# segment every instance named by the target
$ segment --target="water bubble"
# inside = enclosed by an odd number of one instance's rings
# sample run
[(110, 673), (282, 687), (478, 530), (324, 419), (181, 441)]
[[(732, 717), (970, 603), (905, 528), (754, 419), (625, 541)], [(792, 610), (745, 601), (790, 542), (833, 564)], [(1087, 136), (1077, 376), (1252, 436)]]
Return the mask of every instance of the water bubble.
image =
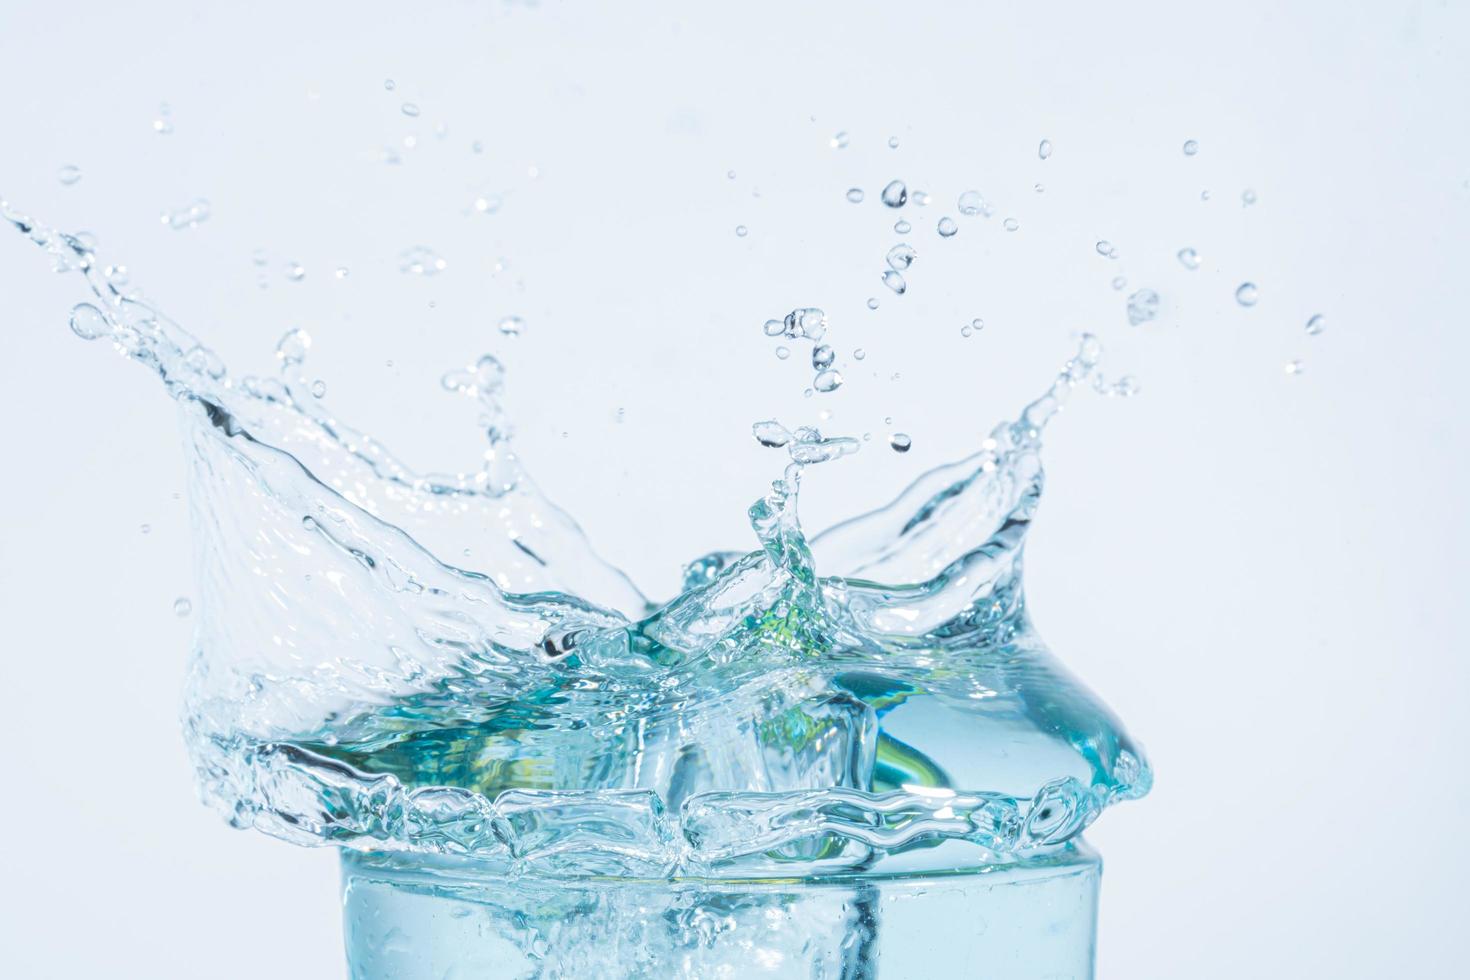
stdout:
[(151, 531), (151, 525), (147, 523), (140, 524), (140, 532), (144, 535), (148, 535)]
[(780, 336), (784, 331), (784, 324), (781, 320), (773, 319), (768, 319), (763, 325), (763, 330), (766, 336)]
[(305, 269), (299, 262), (291, 261), (286, 263), (285, 268), (285, 274), (289, 280), (299, 282), (304, 278)]
[(865, 196), (863, 190), (854, 186), (846, 192), (846, 197), (849, 202), (854, 203), (861, 203)]
[(944, 216), (939, 221), (936, 226), (937, 233), (943, 237), (952, 237), (957, 233), (958, 229), (956, 222), (948, 216)]
[(159, 135), (168, 135), (174, 133), (174, 126), (171, 120), (163, 116), (154, 119), (152, 123), (153, 130)]
[(916, 190), (911, 195), (912, 202), (917, 206), (923, 207), (928, 206), (931, 200), (930, 194), (926, 191)]
[(334, 274), (337, 279), (346, 279), (350, 273), (349, 267), (340, 266), (335, 269)]
[(181, 597), (176, 598), (173, 604), (173, 610), (176, 616), (183, 618), (189, 616), (192, 611), (192, 602), (186, 597)]
[(1047, 160), (1052, 154), (1053, 148), (1050, 139), (1042, 139), (1039, 144), (1038, 149), (1038, 155), (1041, 160)]
[(518, 336), (522, 331), (524, 327), (524, 321), (520, 316), (512, 315), (508, 315), (500, 319), (497, 324), (499, 332), (503, 335), (508, 336)]
[(899, 144), (899, 139), (895, 136), (888, 139), (887, 144), (889, 148), (894, 149), (898, 148)]
[(901, 295), (906, 291), (907, 285), (905, 279), (898, 271), (890, 269), (884, 272), (882, 278), (884, 285), (897, 294)]
[(57, 178), (60, 183), (64, 185), (69, 186), (76, 184), (82, 177), (82, 170), (76, 165), (68, 164), (60, 167), (57, 172)]
[(894, 226), (894, 231), (899, 234), (906, 234), (910, 232), (912, 227), (910, 223), (904, 219), (899, 219)]
[(735, 232), (738, 237), (746, 237), (748, 233), (747, 227), (743, 225), (737, 225), (735, 231)]
[(800, 308), (788, 313), (783, 322), (783, 334), (791, 339), (807, 338), (815, 341), (820, 340), (825, 335), (827, 328), (827, 320), (825, 312), (818, 308)]
[(791, 432), (774, 420), (766, 420), (752, 424), (752, 433), (757, 442), (763, 446), (770, 448), (778, 448), (789, 444), (793, 437)]
[(993, 213), (993, 209), (978, 191), (974, 190), (964, 191), (959, 197), (956, 205), (961, 214), (968, 216), (981, 215), (988, 217)]
[(1196, 140), (1190, 139), (1185, 141), (1182, 148), (1183, 152), (1186, 156), (1192, 156), (1196, 155), (1199, 149), (1199, 145)]
[(846, 148), (849, 144), (849, 134), (845, 131), (839, 131), (830, 138), (830, 144), (833, 149), (841, 149)]
[(1325, 317), (1321, 314), (1315, 314), (1309, 318), (1305, 325), (1305, 332), (1310, 336), (1316, 336), (1322, 333), (1326, 326)]
[(866, 303), (868, 309), (873, 310), (877, 310), (880, 304), (876, 297), (869, 297)]
[(972, 336), (973, 330), (969, 324), (965, 324), (961, 326), (960, 331), (961, 336), (965, 338)]
[(865, 349), (861, 348), (856, 348), (853, 352), (853, 356), (855, 360), (862, 361), (867, 357)]
[(892, 247), (886, 255), (887, 264), (893, 269), (901, 271), (908, 269), (916, 257), (915, 249), (904, 243), (900, 243)]
[(1116, 247), (1110, 242), (1106, 240), (1099, 240), (1095, 246), (1097, 253), (1102, 256), (1108, 258), (1117, 258), (1117, 253)]
[(1111, 282), (1112, 288), (1116, 290), (1121, 290), (1126, 287), (1127, 281), (1125, 277), (1121, 276), (1115, 276)]
[(109, 265), (104, 268), (104, 275), (107, 280), (115, 286), (126, 286), (129, 282), (129, 274), (126, 265)]
[(817, 374), (813, 382), (813, 387), (817, 392), (828, 393), (834, 391), (842, 385), (844, 380), (841, 374), (833, 369), (826, 369)]
[(399, 256), (399, 266), (401, 271), (408, 274), (425, 276), (437, 274), (445, 269), (447, 265), (446, 261), (431, 249), (425, 246), (415, 246), (401, 252)]
[(890, 445), (893, 450), (899, 453), (905, 453), (909, 451), (912, 445), (912, 439), (908, 434), (902, 433), (893, 433), (890, 438)]
[(395, 148), (386, 145), (380, 153), (380, 158), (382, 162), (388, 165), (398, 165), (402, 163), (402, 158)]
[(1250, 307), (1255, 305), (1258, 299), (1258, 288), (1253, 282), (1244, 282), (1237, 289), (1235, 293), (1235, 297), (1238, 304), (1245, 307)]
[(829, 345), (820, 344), (815, 346), (812, 353), (811, 362), (814, 369), (821, 370), (830, 367), (835, 359), (835, 349)]
[(1198, 269), (1201, 263), (1201, 259), (1195, 248), (1187, 247), (1180, 250), (1177, 254), (1179, 261), (1188, 269), (1193, 270)]
[(1201, 191), (1200, 197), (1202, 201), (1208, 201), (1210, 198), (1210, 192), (1207, 188)]
[(1247, 207), (1256, 203), (1257, 199), (1256, 192), (1252, 189), (1247, 188), (1242, 193), (1241, 198), (1243, 207)]
[(386, 78), (384, 81), (384, 88), (388, 91), (392, 91), (395, 89), (396, 85), (395, 81), (391, 78)]
[(402, 114), (409, 117), (416, 117), (420, 115), (420, 110), (417, 104), (410, 102), (404, 102), (401, 107)]
[(1295, 359), (1286, 363), (1284, 367), (1285, 373), (1290, 376), (1294, 376), (1302, 374), (1304, 370), (1304, 366), (1301, 360)]
[(476, 140), (471, 143), (472, 152), (476, 154), (482, 154), (484, 150), (484, 143), (480, 140)]
[(292, 328), (283, 335), (276, 347), (276, 355), (284, 367), (300, 365), (304, 360), (307, 352), (311, 345), (310, 335), (304, 330), (300, 328)]
[(111, 328), (103, 313), (95, 306), (89, 303), (80, 303), (72, 308), (69, 320), (70, 327), (74, 334), (85, 340), (96, 340), (111, 333)]
[(790, 349), (784, 346), (779, 346), (775, 349), (775, 353), (778, 359), (784, 360), (788, 358), (790, 354)]
[(180, 230), (193, 227), (208, 219), (211, 213), (210, 203), (205, 199), (200, 198), (195, 200), (188, 206), (163, 213), (160, 217), (161, 223), (165, 224), (174, 230)]
[(1007, 218), (1004, 222), (1004, 226), (1007, 231), (1012, 232), (1017, 231), (1019, 227), (1019, 223), (1017, 219), (1013, 218)]
[(881, 197), (883, 204), (891, 208), (900, 208), (908, 201), (908, 190), (903, 181), (895, 179), (889, 182), (882, 190)]
[(1128, 297), (1127, 313), (1130, 324), (1136, 326), (1152, 320), (1157, 316), (1160, 299), (1158, 294), (1152, 289), (1142, 289), (1135, 292)]
[(726, 175), (728, 180), (736, 180), (737, 175), (735, 170), (732, 169), (727, 171)]
[(315, 398), (320, 399), (324, 397), (327, 391), (327, 386), (324, 380), (318, 379), (312, 382), (310, 389), (311, 393)]

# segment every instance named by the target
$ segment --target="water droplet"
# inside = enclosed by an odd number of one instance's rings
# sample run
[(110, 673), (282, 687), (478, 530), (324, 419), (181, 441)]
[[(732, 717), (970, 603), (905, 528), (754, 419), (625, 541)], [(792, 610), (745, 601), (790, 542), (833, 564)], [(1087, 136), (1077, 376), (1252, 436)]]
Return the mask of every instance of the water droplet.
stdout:
[(784, 331), (784, 325), (783, 321), (775, 319), (768, 319), (763, 325), (763, 330), (766, 336), (780, 336)]
[(104, 275), (107, 280), (115, 286), (126, 286), (129, 282), (129, 275), (127, 267), (123, 265), (107, 265), (104, 270)]
[(894, 231), (899, 234), (906, 234), (911, 231), (911, 225), (906, 219), (899, 219), (894, 226)]
[(508, 336), (519, 336), (524, 327), (524, 321), (521, 317), (514, 315), (508, 315), (500, 319), (497, 324), (499, 332), (503, 335)]
[(957, 205), (961, 214), (968, 216), (982, 215), (988, 218), (993, 212), (992, 207), (977, 190), (970, 190), (962, 193), (958, 198)]
[(1287, 375), (1293, 376), (1302, 374), (1304, 370), (1304, 366), (1301, 360), (1295, 359), (1286, 363), (1284, 370)]
[(304, 330), (300, 328), (293, 328), (285, 333), (276, 346), (276, 355), (284, 367), (300, 365), (304, 360), (311, 345), (310, 335)]
[(1238, 304), (1245, 307), (1250, 307), (1255, 305), (1258, 299), (1258, 288), (1253, 282), (1244, 282), (1237, 289), (1235, 293), (1235, 297)]
[(856, 203), (861, 203), (864, 199), (865, 195), (862, 189), (854, 187), (849, 189), (846, 193), (846, 197), (849, 202)]
[(957, 223), (950, 216), (943, 216), (936, 225), (936, 230), (941, 237), (952, 237), (957, 233), (958, 229)]
[(817, 374), (813, 382), (813, 388), (817, 391), (823, 393), (829, 393), (841, 387), (844, 380), (841, 374), (833, 369), (826, 369)]
[(1128, 297), (1127, 313), (1130, 324), (1136, 326), (1154, 319), (1157, 315), (1160, 300), (1159, 295), (1152, 289), (1142, 289), (1135, 292)]
[(923, 207), (928, 206), (931, 200), (929, 192), (916, 190), (911, 195), (912, 202), (917, 206)]
[(420, 115), (420, 110), (417, 104), (410, 102), (404, 102), (401, 107), (402, 114), (409, 117), (416, 117)]
[(1050, 139), (1042, 139), (1039, 144), (1038, 149), (1038, 155), (1041, 160), (1047, 160), (1052, 154), (1053, 148)]
[(1305, 325), (1305, 332), (1310, 336), (1316, 336), (1322, 333), (1326, 325), (1325, 317), (1321, 314), (1315, 314), (1309, 318)]
[(480, 140), (476, 140), (471, 143), (472, 152), (476, 154), (482, 154), (484, 150), (484, 143)]
[(1043, 184), (1039, 182), (1033, 185), (1033, 189), (1035, 193), (1039, 194), (1043, 193), (1045, 189)]
[(849, 144), (849, 134), (845, 131), (839, 131), (831, 137), (830, 142), (831, 147), (835, 149), (841, 149), (846, 148)]
[(854, 360), (861, 361), (867, 357), (865, 349), (861, 348), (856, 348), (853, 353)]
[(436, 274), (444, 270), (447, 266), (446, 261), (431, 249), (425, 246), (415, 246), (400, 252), (399, 265), (401, 271), (408, 274), (427, 276)]
[(1197, 251), (1191, 247), (1182, 248), (1178, 253), (1178, 260), (1188, 269), (1193, 270), (1198, 269), (1201, 263), (1201, 259)]
[(788, 358), (790, 354), (790, 349), (784, 346), (779, 346), (775, 349), (775, 353), (778, 359), (784, 360)]
[(910, 267), (916, 256), (915, 250), (904, 242), (892, 247), (886, 255), (887, 264), (894, 270), (903, 271)]
[(91, 303), (79, 303), (72, 309), (69, 320), (71, 331), (83, 340), (96, 340), (111, 333), (110, 325), (101, 311)]
[(344, 266), (338, 266), (334, 273), (337, 279), (345, 279), (350, 275), (350, 270)]
[(881, 197), (883, 204), (891, 208), (900, 208), (908, 201), (908, 190), (903, 181), (895, 179), (889, 182), (882, 190)]
[(738, 225), (735, 230), (736, 235), (739, 237), (746, 237), (748, 233), (747, 227), (743, 225)]
[(1117, 254), (1116, 247), (1110, 242), (1106, 240), (1101, 240), (1096, 243), (1095, 248), (1098, 254), (1107, 258), (1116, 258)]
[(905, 279), (898, 271), (890, 269), (884, 272), (882, 278), (884, 285), (897, 294), (901, 295), (906, 291), (907, 285)]
[(189, 616), (192, 611), (192, 602), (186, 597), (178, 597), (173, 604), (173, 610), (176, 616), (183, 618)]
[(877, 310), (880, 304), (876, 297), (869, 297), (866, 303), (868, 309), (873, 310)]
[(392, 91), (395, 89), (396, 85), (395, 81), (391, 78), (386, 78), (384, 81), (384, 88), (388, 91)]
[(967, 338), (971, 336), (973, 332), (972, 327), (968, 324), (963, 324), (960, 329), (960, 333), (962, 337)]
[(1186, 156), (1193, 156), (1197, 154), (1199, 149), (1199, 145), (1197, 141), (1193, 139), (1185, 140), (1182, 148), (1183, 152)]
[(69, 164), (61, 166), (57, 172), (57, 178), (60, 183), (64, 185), (69, 186), (76, 184), (82, 177), (82, 171), (78, 166)]
[(830, 345), (820, 344), (814, 347), (811, 360), (813, 368), (819, 370), (830, 367), (835, 359), (835, 351)]
[(736, 171), (732, 169), (733, 170), (728, 170), (726, 175), (728, 180), (735, 180), (737, 176)]
[(208, 219), (211, 213), (211, 206), (207, 200), (201, 198), (194, 201), (186, 207), (163, 213), (160, 217), (161, 223), (165, 224), (174, 230), (180, 230), (193, 227)]
[(777, 448), (787, 445), (792, 439), (792, 433), (774, 420), (766, 420), (753, 424), (752, 433), (757, 442), (763, 446), (770, 448)]
[(140, 524), (140, 532), (144, 535), (150, 534), (151, 530), (151, 525), (147, 523)]
[(1004, 222), (1004, 226), (1007, 231), (1012, 232), (1017, 231), (1019, 227), (1019, 223), (1017, 219), (1013, 218), (1007, 218)]
[(152, 127), (156, 134), (161, 135), (168, 135), (174, 133), (174, 126), (171, 120), (164, 115), (161, 115), (153, 120)]
[(1208, 201), (1210, 198), (1210, 192), (1207, 188), (1201, 191), (1200, 197), (1202, 201)]
[(316, 379), (311, 385), (311, 393), (315, 398), (320, 399), (324, 397), (327, 391), (327, 385), (322, 379)]
[(800, 308), (787, 314), (783, 322), (783, 335), (793, 339), (806, 338), (817, 342), (825, 335), (827, 328), (826, 312), (818, 308)]
[(912, 439), (908, 434), (902, 433), (893, 433), (890, 438), (890, 445), (893, 450), (899, 453), (905, 453), (909, 451), (912, 445)]
[(305, 272), (304, 267), (298, 262), (287, 262), (285, 268), (285, 273), (288, 279), (292, 281), (300, 281), (304, 278)]
[(485, 195), (476, 197), (473, 203), (474, 210), (480, 213), (496, 213), (501, 207), (503, 202), (501, 197), (497, 195)]
[(1247, 207), (1256, 203), (1257, 199), (1256, 192), (1252, 189), (1247, 188), (1242, 193), (1241, 198), (1243, 207)]
[(899, 144), (899, 139), (895, 136), (888, 139), (887, 144), (889, 148), (894, 149), (898, 148)]
[(1121, 290), (1126, 287), (1127, 281), (1125, 277), (1121, 276), (1115, 276), (1111, 282), (1112, 288), (1116, 290)]

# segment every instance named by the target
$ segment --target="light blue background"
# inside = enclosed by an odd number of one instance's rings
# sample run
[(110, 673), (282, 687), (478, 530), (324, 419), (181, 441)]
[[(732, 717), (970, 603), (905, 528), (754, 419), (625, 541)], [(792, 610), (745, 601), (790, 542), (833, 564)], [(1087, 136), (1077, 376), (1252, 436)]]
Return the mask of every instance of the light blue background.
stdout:
[[(581, 519), (604, 553), (660, 593), (690, 555), (753, 543), (742, 515), (779, 463), (748, 438), (749, 422), (772, 415), (797, 424), (830, 407), (830, 433), (874, 433), (870, 450), (812, 476), (804, 506), (812, 527), (884, 498), (929, 465), (961, 454), (1048, 380), (1082, 328), (1096, 331), (1144, 392), (1130, 402), (1080, 396), (1051, 434), (1049, 492), (1027, 556), (1032, 610), (1051, 644), (1146, 741), (1159, 775), (1152, 797), (1108, 814), (1090, 836), (1105, 857), (1100, 977), (1453, 977), (1463, 929), (1467, 549), (1465, 364), (1470, 255), (1470, 16), (1453, 3), (1011, 4), (283, 4), (24, 4), (0, 4), (0, 194), (52, 224), (91, 231), (163, 308), (211, 342), (237, 370), (267, 370), (274, 340), (292, 324), (313, 332), (312, 359), (338, 410), (428, 467), (451, 468), (476, 450), (468, 406), (436, 392), (438, 375), (492, 349), (507, 360), (522, 453), (543, 487)], [(231, 832), (195, 803), (175, 717), (189, 628), (170, 607), (191, 589), (182, 471), (170, 404), (143, 373), (66, 331), (78, 283), (48, 273), (41, 256), (15, 235), (0, 238), (5, 351), (0, 363), (0, 621), (5, 622), (2, 832), (8, 846), (0, 908), (0, 973), (12, 976), (340, 976), (334, 855)], [(803, 399), (810, 372), (775, 359), (760, 322), (803, 304), (826, 308), (849, 383), (829, 399)], [(902, 300), (877, 283), (894, 218), (875, 198), (893, 176), (932, 193), (934, 204), (905, 209), (919, 256)], [(933, 226), (972, 187), (998, 205), (942, 242)], [(449, 263), (434, 279), (404, 278), (396, 255), (423, 243)], [(1123, 295), (1141, 285), (1163, 294), (1159, 321), (1130, 329)], [(158, 216), (202, 196), (212, 203), (207, 223), (174, 232)], [(1260, 304), (1244, 311), (1231, 295), (1245, 278), (1260, 284)], [(493, 324), (511, 312), (528, 321), (522, 338), (502, 339)], [(881, 448), (891, 428), (914, 435), (906, 457)], [(504, 197), (497, 214), (463, 213), (488, 193)], [(1185, 245), (1205, 256), (1194, 273), (1173, 257)], [(268, 252), (267, 289), (257, 288), (256, 248)], [(1301, 326), (1320, 311), (1329, 328), (1309, 339)], [(986, 331), (963, 340), (958, 325), (979, 315)], [(55, 179), (64, 163), (84, 172), (70, 188)], [(162, 101), (176, 132), (153, 132)]]

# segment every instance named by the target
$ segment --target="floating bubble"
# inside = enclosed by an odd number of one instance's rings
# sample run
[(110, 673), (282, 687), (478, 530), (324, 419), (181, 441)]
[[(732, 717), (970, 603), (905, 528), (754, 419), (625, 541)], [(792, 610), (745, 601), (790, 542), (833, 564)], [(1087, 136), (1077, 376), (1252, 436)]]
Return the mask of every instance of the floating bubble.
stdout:
[(917, 206), (923, 207), (928, 206), (931, 200), (931, 196), (927, 191), (916, 191), (912, 193), (911, 198), (912, 202)]
[(912, 446), (912, 439), (907, 433), (893, 433), (890, 438), (890, 446), (895, 452), (902, 453), (908, 452)]
[(791, 432), (774, 420), (766, 420), (752, 424), (752, 433), (757, 442), (768, 448), (778, 448), (789, 444), (793, 437)]
[(185, 207), (163, 213), (160, 217), (161, 223), (165, 224), (174, 230), (180, 230), (196, 226), (209, 218), (211, 210), (209, 202), (205, 199), (200, 198)]
[(1179, 261), (1188, 269), (1193, 270), (1198, 269), (1201, 263), (1201, 259), (1198, 253), (1194, 248), (1187, 247), (1180, 250), (1177, 254)]
[(839, 131), (831, 137), (829, 142), (831, 147), (835, 149), (842, 149), (847, 147), (850, 141), (847, 131)]
[(763, 330), (766, 336), (780, 336), (784, 331), (784, 324), (781, 320), (773, 319), (768, 319), (763, 325)]
[(864, 360), (867, 357), (865, 349), (861, 348), (856, 348), (853, 352), (853, 356), (855, 360), (860, 361)]
[(973, 328), (968, 324), (961, 325), (960, 332), (961, 336), (965, 338), (972, 336), (973, 332)]
[(506, 336), (519, 336), (523, 330), (525, 325), (524, 321), (520, 316), (514, 315), (508, 315), (499, 320), (497, 326), (500, 333)]
[(915, 249), (904, 243), (900, 243), (892, 247), (886, 255), (887, 264), (893, 269), (901, 271), (908, 269), (916, 257)]
[(298, 262), (290, 261), (285, 264), (285, 273), (287, 278), (292, 281), (300, 281), (304, 278), (305, 272), (304, 267)]
[(896, 149), (899, 145), (899, 141), (897, 137), (890, 137), (887, 142), (887, 145), (892, 149)]
[(340, 266), (335, 269), (334, 274), (337, 279), (345, 279), (350, 275), (350, 270), (344, 266)]
[(1152, 289), (1142, 289), (1135, 292), (1128, 297), (1127, 313), (1130, 324), (1136, 326), (1152, 320), (1157, 316), (1160, 299), (1158, 294)]
[(1247, 188), (1242, 193), (1241, 198), (1243, 207), (1248, 207), (1256, 203), (1257, 199), (1256, 192), (1252, 189)]
[(1121, 290), (1126, 287), (1127, 281), (1125, 277), (1121, 276), (1115, 276), (1111, 282), (1112, 288), (1116, 290)]
[(1197, 141), (1193, 139), (1189, 139), (1184, 142), (1183, 147), (1183, 153), (1187, 156), (1192, 156), (1196, 155), (1199, 149), (1199, 145)]
[(1238, 304), (1244, 307), (1251, 307), (1255, 305), (1258, 300), (1258, 288), (1253, 282), (1244, 282), (1237, 289), (1235, 293), (1235, 297)]
[(1301, 375), (1305, 369), (1302, 361), (1297, 358), (1286, 363), (1284, 369), (1286, 374), (1290, 376)]
[(324, 380), (318, 379), (312, 382), (310, 389), (311, 393), (315, 398), (320, 399), (324, 397), (327, 391), (327, 386)]
[(1039, 182), (1033, 185), (1033, 189), (1035, 193), (1040, 194), (1044, 192), (1044, 186)]
[(416, 117), (420, 115), (420, 110), (417, 104), (410, 102), (404, 102), (401, 107), (402, 114), (409, 117)]
[(867, 308), (871, 310), (877, 310), (880, 304), (876, 297), (869, 297), (866, 303)]
[(735, 180), (737, 176), (736, 171), (732, 169), (733, 170), (728, 170), (726, 175), (728, 180)]
[(900, 208), (908, 201), (908, 190), (903, 181), (895, 179), (889, 182), (883, 189), (880, 196), (883, 204), (891, 208)]
[(415, 246), (401, 252), (399, 256), (399, 263), (400, 271), (409, 274), (427, 276), (436, 274), (443, 271), (447, 266), (446, 261), (431, 249), (425, 246)]
[(828, 344), (819, 344), (813, 348), (811, 360), (813, 368), (819, 370), (830, 367), (835, 359), (835, 349)]
[(906, 280), (898, 271), (890, 269), (884, 272), (882, 278), (884, 285), (897, 294), (901, 295), (905, 292), (907, 287)]
[(905, 219), (899, 219), (894, 226), (894, 231), (899, 234), (906, 234), (910, 232), (912, 227), (910, 223)]
[(993, 212), (992, 207), (977, 190), (967, 190), (960, 195), (957, 202), (957, 206), (960, 213), (967, 216), (983, 215), (988, 218)]
[(813, 387), (817, 392), (828, 393), (837, 390), (843, 383), (844, 379), (838, 371), (829, 368), (817, 374), (813, 382)]
[(140, 532), (144, 535), (150, 534), (151, 530), (151, 525), (144, 523), (140, 525)]
[(944, 216), (939, 221), (936, 226), (937, 233), (943, 237), (952, 237), (957, 233), (958, 229), (957, 223), (950, 217)]
[(392, 91), (396, 88), (396, 82), (391, 78), (386, 78), (384, 81), (384, 86), (385, 90)]
[(790, 349), (784, 346), (779, 346), (775, 349), (775, 353), (778, 359), (784, 360), (788, 358), (790, 354)]
[(847, 200), (852, 203), (861, 203), (864, 199), (865, 195), (862, 189), (854, 187), (849, 189), (846, 193)]
[(104, 315), (97, 307), (89, 303), (80, 303), (72, 308), (69, 319), (69, 325), (74, 334), (85, 340), (96, 340), (111, 333), (111, 327)]
[(1322, 333), (1326, 325), (1325, 317), (1321, 314), (1315, 314), (1309, 318), (1305, 325), (1305, 332), (1310, 336), (1316, 336)]
[(75, 165), (69, 164), (60, 167), (57, 172), (57, 178), (60, 183), (66, 186), (70, 186), (76, 184), (82, 177), (82, 173), (81, 168)]
[(1019, 227), (1019, 223), (1017, 219), (1013, 218), (1007, 218), (1004, 222), (1004, 227), (1007, 231), (1012, 232), (1017, 231)]
[(1042, 139), (1039, 144), (1038, 149), (1038, 155), (1041, 160), (1047, 160), (1052, 154), (1053, 148), (1050, 139)]
[(1104, 240), (1099, 240), (1095, 246), (1097, 253), (1102, 256), (1108, 258), (1116, 258), (1117, 254), (1116, 248), (1110, 241)]
[(1208, 201), (1210, 198), (1210, 192), (1207, 188), (1201, 191), (1200, 197), (1202, 201)]
[(736, 225), (735, 232), (738, 237), (746, 237), (748, 233), (747, 227), (743, 225)]
[(794, 339), (805, 338), (815, 341), (819, 340), (825, 335), (827, 328), (827, 320), (825, 312), (818, 308), (800, 308), (788, 313), (783, 322), (783, 333), (786, 337)]
[(189, 616), (192, 611), (192, 602), (186, 597), (177, 597), (173, 604), (173, 610), (176, 616), (183, 618)]

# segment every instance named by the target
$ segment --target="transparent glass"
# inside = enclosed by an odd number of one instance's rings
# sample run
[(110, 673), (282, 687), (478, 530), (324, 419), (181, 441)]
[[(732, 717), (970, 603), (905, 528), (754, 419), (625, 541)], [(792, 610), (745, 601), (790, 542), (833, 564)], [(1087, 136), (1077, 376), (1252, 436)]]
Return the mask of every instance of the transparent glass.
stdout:
[(515, 875), (503, 864), (343, 850), (343, 897), (346, 946), (352, 980), (436, 980), (597, 977), (717, 978), (721, 977), (828, 978), (984, 977), (992, 980), (1092, 977), (1100, 859), (1075, 840), (1049, 853), (1006, 864), (851, 873), (792, 878), (650, 878)]

